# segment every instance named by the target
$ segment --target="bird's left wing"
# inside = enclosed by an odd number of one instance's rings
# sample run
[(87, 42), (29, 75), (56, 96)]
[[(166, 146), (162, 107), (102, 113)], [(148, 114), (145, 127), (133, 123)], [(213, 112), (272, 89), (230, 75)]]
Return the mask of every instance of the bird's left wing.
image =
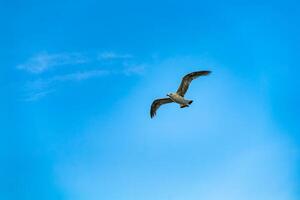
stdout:
[(202, 76), (207, 75), (211, 73), (211, 71), (195, 71), (197, 72), (193, 72), (188, 74), (184, 76), (180, 85), (177, 91), (177, 95), (178, 94), (183, 97), (187, 91), (192, 80), (193, 80), (199, 77), (200, 76)]
[(154, 100), (151, 106), (150, 113), (151, 118), (153, 118), (156, 114), (156, 112), (161, 105), (173, 102), (170, 98), (161, 98), (163, 99), (158, 99)]

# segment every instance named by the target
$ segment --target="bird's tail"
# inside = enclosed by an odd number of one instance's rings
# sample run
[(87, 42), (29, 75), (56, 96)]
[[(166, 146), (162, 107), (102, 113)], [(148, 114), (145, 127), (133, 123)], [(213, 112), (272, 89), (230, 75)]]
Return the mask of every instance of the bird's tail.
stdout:
[(190, 100), (186, 103), (188, 104), (181, 104), (180, 107), (181, 108), (189, 107), (190, 104), (192, 104), (193, 100)]
[(185, 104), (181, 104), (180, 107), (181, 108), (189, 107), (189, 105)]

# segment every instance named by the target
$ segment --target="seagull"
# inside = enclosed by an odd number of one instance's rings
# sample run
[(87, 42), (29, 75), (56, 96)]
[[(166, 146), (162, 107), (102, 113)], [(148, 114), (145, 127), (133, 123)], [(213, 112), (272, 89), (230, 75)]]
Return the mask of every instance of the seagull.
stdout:
[(184, 98), (184, 96), (187, 91), (192, 80), (193, 80), (199, 77), (199, 76), (203, 76), (207, 75), (211, 73), (211, 71), (197, 71), (188, 74), (183, 77), (180, 85), (178, 89), (175, 93), (171, 93), (167, 94), (168, 98), (163, 98), (154, 100), (151, 106), (150, 113), (151, 118), (153, 118), (156, 114), (156, 112), (161, 105), (174, 102), (180, 105), (180, 108), (190, 107), (189, 106), (193, 101), (194, 100), (189, 100)]

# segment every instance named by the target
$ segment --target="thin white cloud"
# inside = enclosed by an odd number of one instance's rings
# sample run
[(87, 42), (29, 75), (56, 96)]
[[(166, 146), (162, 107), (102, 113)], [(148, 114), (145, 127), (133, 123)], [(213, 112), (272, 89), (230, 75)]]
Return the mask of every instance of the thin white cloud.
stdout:
[(142, 75), (145, 71), (145, 67), (146, 69), (145, 65), (132, 65), (134, 66), (129, 66), (124, 69), (123, 72), (126, 75), (134, 75), (132, 74), (137, 75), (135, 74), (139, 75)]
[(78, 81), (87, 79), (95, 77), (97, 77), (109, 74), (109, 71), (105, 70), (89, 70), (91, 71), (86, 71), (71, 73), (70, 74), (54, 76), (54, 77), (50, 79), (53, 81)]
[(100, 53), (98, 56), (98, 59), (101, 60), (106, 60), (121, 59), (129, 59), (134, 57), (130, 54), (120, 54), (113, 52), (102, 52), (104, 53)]
[(31, 89), (40, 90), (45, 88), (49, 86), (49, 85), (56, 84), (60, 82), (71, 81), (79, 81), (95, 77), (97, 77), (109, 74), (109, 71), (103, 70), (90, 70), (92, 71), (88, 71), (76, 72), (62, 75), (58, 75), (45, 79), (38, 79), (29, 83), (28, 87)]
[(62, 82), (71, 81), (80, 81), (92, 78), (100, 77), (101, 76), (107, 75), (111, 72), (104, 70), (91, 70), (89, 71), (83, 71), (66, 74), (62, 75), (58, 75), (45, 79), (39, 79), (32, 81), (27, 84), (26, 89), (28, 92), (28, 96), (24, 99), (27, 101), (33, 101), (38, 100), (55, 91), (52, 88), (56, 86), (58, 84)]
[[(140, 75), (144, 73), (146, 65), (137, 63), (132, 60), (133, 56), (129, 54), (120, 54), (113, 52), (108, 52), (108, 51), (95, 56), (85, 56), (81, 53), (58, 53), (54, 54), (44, 53), (40, 53), (30, 58), (24, 63), (17, 66), (18, 69), (26, 71), (35, 74), (35, 79), (28, 81), (25, 85), (26, 101), (35, 101), (40, 99), (55, 91), (57, 86), (63, 82), (72, 82), (85, 80), (110, 74), (113, 75)], [(71, 65), (76, 65), (83, 64), (88, 62), (90, 66), (88, 70), (84, 65), (75, 67), (83, 70), (79, 71), (75, 71), (63, 74), (50, 76), (46, 74), (42, 74), (50, 70), (54, 71), (60, 66), (67, 67)], [(102, 64), (106, 67), (101, 69), (97, 68), (92, 69), (91, 66)], [(115, 60), (119, 60), (118, 64), (118, 68), (115, 68)]]
[(52, 77), (48, 78), (40, 78), (33, 81), (28, 82), (25, 89), (27, 94), (26, 101), (35, 101), (40, 99), (46, 96), (51, 93), (53, 93), (55, 87), (63, 82), (70, 82), (81, 81), (93, 78), (96, 78), (112, 74), (117, 75), (140, 75), (144, 73), (145, 69), (145, 65), (138, 65), (136, 66), (129, 66), (122, 70), (96, 70), (82, 71), (71, 73), (60, 75), (56, 75)]
[(49, 94), (54, 92), (56, 90), (45, 90), (47, 91), (33, 92), (24, 99), (26, 101), (30, 101), (28, 102), (32, 101), (36, 101), (48, 95)]
[(40, 53), (28, 59), (28, 61), (24, 63), (17, 66), (18, 69), (26, 70), (26, 71), (37, 74), (42, 73), (50, 69), (58, 66), (69, 65), (73, 65), (80, 64), (88, 62), (88, 59), (82, 55), (78, 53), (62, 53), (56, 54)]
[(129, 54), (121, 54), (113, 52), (107, 52), (109, 51), (98, 54), (96, 58), (91, 57), (87, 57), (83, 55), (80, 53), (62, 53), (50, 54), (46, 52), (43, 52), (35, 55), (30, 58), (24, 63), (18, 65), (17, 68), (23, 70), (27, 71), (31, 73), (38, 74), (43, 73), (53, 68), (60, 66), (70, 65), (74, 65), (86, 63), (90, 61), (94, 61), (115, 60), (121, 59), (124, 60), (133, 58), (133, 55)]
[(142, 65), (140, 66), (129, 67), (121, 71), (98, 70), (82, 71), (67, 74), (59, 75), (44, 79), (37, 79), (28, 83), (27, 85), (27, 89), (32, 90), (42, 90), (49, 87), (49, 86), (57, 84), (61, 82), (72, 81), (80, 81), (92, 78), (96, 78), (102, 76), (112, 74), (123, 74), (127, 75), (138, 74), (142, 74), (144, 71), (145, 67)]

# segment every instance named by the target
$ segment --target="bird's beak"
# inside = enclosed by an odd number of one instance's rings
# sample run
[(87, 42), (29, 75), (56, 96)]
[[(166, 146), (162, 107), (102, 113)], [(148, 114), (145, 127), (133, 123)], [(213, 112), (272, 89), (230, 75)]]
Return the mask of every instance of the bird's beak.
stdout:
[(168, 93), (166, 96), (170, 96)]

